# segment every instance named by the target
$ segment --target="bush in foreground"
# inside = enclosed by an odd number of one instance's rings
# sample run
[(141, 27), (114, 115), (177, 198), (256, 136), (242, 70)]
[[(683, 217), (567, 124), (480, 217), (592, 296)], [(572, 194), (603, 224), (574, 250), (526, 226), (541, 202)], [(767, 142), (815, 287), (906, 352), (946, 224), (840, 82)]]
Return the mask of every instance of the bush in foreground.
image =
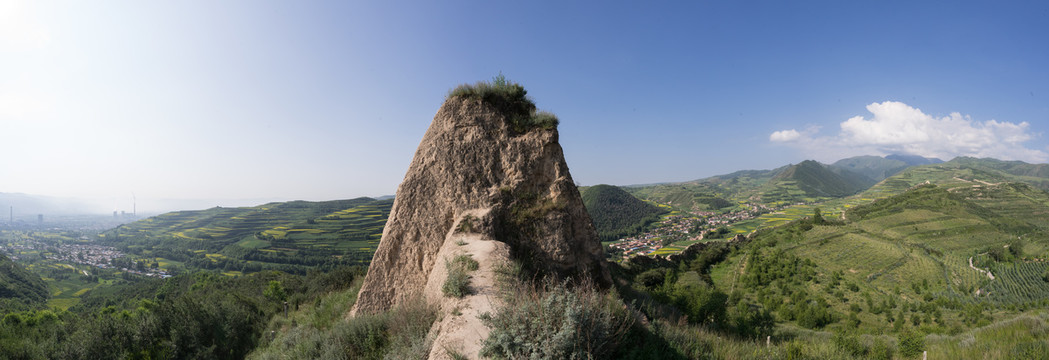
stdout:
[(634, 325), (634, 318), (613, 292), (603, 293), (586, 284), (569, 288), (568, 284), (546, 281), (539, 285), (521, 285), (506, 290), (505, 303), (494, 312), (481, 315), (482, 322), (492, 330), (489, 337), (484, 341), (480, 356), (501, 359), (525, 358), (538, 359), (574, 359), (609, 358)]
[(272, 340), (264, 344), (247, 358), (252, 359), (402, 359), (424, 358), (428, 354), (431, 342), (427, 334), (437, 315), (436, 309), (422, 301), (410, 301), (387, 312), (376, 314), (361, 314), (349, 319), (344, 319), (345, 313), (354, 302), (359, 287), (327, 295), (315, 307), (295, 314), (291, 320), (277, 319), (270, 325)]

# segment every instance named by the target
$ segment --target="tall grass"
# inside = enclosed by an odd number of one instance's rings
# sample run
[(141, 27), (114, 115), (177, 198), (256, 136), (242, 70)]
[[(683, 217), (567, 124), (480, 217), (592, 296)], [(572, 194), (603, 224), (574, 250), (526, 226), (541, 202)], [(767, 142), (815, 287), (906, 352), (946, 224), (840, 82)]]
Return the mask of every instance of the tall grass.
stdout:
[(524, 133), (534, 129), (555, 129), (560, 122), (554, 114), (543, 111), (537, 111), (534, 103), (531, 98), (527, 96), (527, 92), (520, 84), (510, 81), (504, 75), (500, 74), (490, 82), (482, 81), (472, 84), (462, 84), (450, 91), (447, 97), (452, 98), (460, 97), (480, 100), (493, 106), (505, 114), (513, 130), (518, 133)]
[(574, 283), (555, 281), (551, 278), (531, 280), (523, 278), (522, 265), (517, 261), (497, 266), (495, 270), (497, 283), (502, 300), (493, 313), (482, 314), (479, 319), (492, 330), (483, 343), (480, 355), (485, 358), (506, 359), (579, 359), (612, 358), (618, 347), (630, 333), (635, 322), (635, 317), (624, 304), (615, 291), (600, 291), (589, 281)]
[(927, 341), (928, 359), (1049, 359), (1049, 316), (1045, 313), (1022, 315), (1010, 320), (1006, 320), (954, 336), (929, 335)]
[(421, 300), (409, 301), (385, 313), (360, 315), (347, 319), (345, 315), (354, 303), (361, 284), (359, 280), (351, 289), (329, 293), (310, 306), (293, 313), (286, 319), (282, 314), (272, 319), (259, 348), (249, 355), (249, 359), (401, 359), (424, 358), (429, 351), (432, 340), (426, 335), (437, 316), (437, 309)]
[(446, 261), (445, 264), (448, 274), (442, 286), (442, 292), (445, 296), (461, 298), (469, 293), (470, 272), (475, 271), (479, 268), (479, 263), (468, 255), (462, 254), (456, 256), (450, 261)]

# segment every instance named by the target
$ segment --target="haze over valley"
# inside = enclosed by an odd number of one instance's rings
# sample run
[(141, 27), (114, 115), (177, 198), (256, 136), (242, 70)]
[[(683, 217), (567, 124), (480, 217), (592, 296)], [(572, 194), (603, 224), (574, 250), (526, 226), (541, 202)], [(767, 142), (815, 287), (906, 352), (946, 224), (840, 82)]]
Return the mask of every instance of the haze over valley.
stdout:
[(687, 4), (551, 3), (152, 2), (55, 4), (0, 0), (0, 359), (1035, 359), (1049, 353), (1049, 130), (1049, 6), (1042, 3), (691, 3)]

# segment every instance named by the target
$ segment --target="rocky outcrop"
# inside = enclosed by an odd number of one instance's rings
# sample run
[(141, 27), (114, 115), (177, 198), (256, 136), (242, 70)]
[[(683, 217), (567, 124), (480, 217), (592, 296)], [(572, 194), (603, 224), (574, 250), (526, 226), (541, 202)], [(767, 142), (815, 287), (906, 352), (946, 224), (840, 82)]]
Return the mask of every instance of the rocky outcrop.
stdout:
[(443, 280), (439, 274), (450, 251), (459, 251), (448, 242), (464, 242), (463, 234), (472, 234), (466, 239), (472, 242), (494, 241), (500, 243), (482, 246), (488, 253), (499, 254), (508, 253), (527, 267), (543, 273), (563, 277), (587, 277), (601, 286), (611, 283), (598, 237), (565, 162), (556, 127), (523, 129), (511, 125), (510, 114), (495, 104), (474, 97), (450, 96), (437, 113), (423, 138), (406, 175), (398, 189), (392, 210), (356, 303), (351, 313), (385, 311), (410, 298), (418, 296), (434, 297), (432, 290), (426, 296), (426, 289)]

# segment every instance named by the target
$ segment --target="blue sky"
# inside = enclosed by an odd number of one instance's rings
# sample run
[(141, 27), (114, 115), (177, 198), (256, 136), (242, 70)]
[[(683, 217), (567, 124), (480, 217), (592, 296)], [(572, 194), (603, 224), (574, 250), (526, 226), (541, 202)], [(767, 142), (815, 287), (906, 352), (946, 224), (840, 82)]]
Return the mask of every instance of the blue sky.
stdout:
[(1049, 40), (1049, 5), (1043, 2), (916, 4), (912, 2), (696, 2), (659, 4), (624, 2), (452, 2), (124, 1), (49, 3), (0, 0), (0, 191), (104, 199), (116, 209), (134, 192), (140, 204), (170, 199), (203, 199), (217, 205), (237, 205), (263, 200), (318, 200), (392, 194), (399, 183), (424, 132), (448, 90), (458, 84), (489, 79), (500, 72), (525, 86), (540, 108), (559, 115), (561, 139), (574, 179), (583, 184), (630, 184), (689, 180), (744, 169), (767, 169), (812, 158), (828, 163), (847, 156), (905, 152), (948, 159), (961, 154), (1049, 162)]

